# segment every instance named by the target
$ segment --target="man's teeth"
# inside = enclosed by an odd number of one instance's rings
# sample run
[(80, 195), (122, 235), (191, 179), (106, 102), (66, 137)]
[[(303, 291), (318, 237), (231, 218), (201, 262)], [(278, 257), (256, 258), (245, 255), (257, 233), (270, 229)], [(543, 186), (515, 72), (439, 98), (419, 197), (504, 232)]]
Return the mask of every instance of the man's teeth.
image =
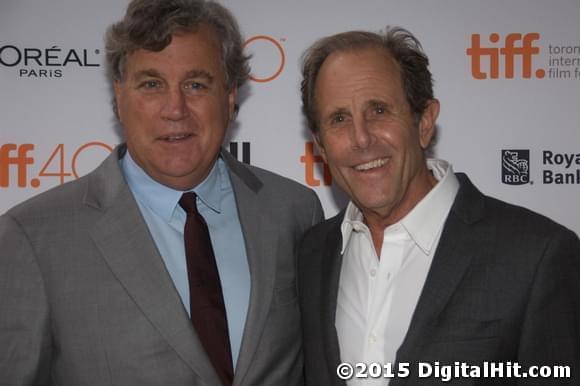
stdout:
[(190, 136), (189, 134), (182, 134), (178, 135), (168, 136), (164, 137), (165, 140), (172, 141), (180, 140)]
[(381, 158), (383, 159), (378, 159), (359, 165), (355, 166), (355, 170), (360, 171), (364, 171), (383, 166), (387, 163), (387, 159), (385, 158)]

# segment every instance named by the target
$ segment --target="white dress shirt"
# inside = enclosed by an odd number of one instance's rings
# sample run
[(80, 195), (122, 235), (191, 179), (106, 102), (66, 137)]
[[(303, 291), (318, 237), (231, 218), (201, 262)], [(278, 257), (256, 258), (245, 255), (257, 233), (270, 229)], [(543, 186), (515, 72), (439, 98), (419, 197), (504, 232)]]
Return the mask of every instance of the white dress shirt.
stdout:
[[(367, 363), (394, 364), (397, 350), (403, 342), (425, 281), (446, 219), (459, 188), (459, 183), (448, 163), (442, 160), (428, 159), (427, 165), (438, 182), (428, 194), (400, 221), (386, 228), (379, 258), (376, 253), (369, 228), (365, 225), (362, 213), (351, 201), (348, 205), (341, 227), (343, 242), (342, 248), (343, 258), (339, 284), (335, 325), (337, 330), (342, 361), (354, 364), (360, 362)], [(389, 378), (366, 380), (353, 378), (348, 385), (359, 385), (371, 383), (375, 385), (388, 385)]]

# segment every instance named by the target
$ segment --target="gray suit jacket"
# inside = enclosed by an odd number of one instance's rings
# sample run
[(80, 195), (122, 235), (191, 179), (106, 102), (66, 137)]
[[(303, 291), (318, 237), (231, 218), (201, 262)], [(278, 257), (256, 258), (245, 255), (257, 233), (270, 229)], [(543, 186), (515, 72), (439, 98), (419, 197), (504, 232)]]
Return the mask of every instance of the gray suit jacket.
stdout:
[[(458, 174), (461, 186), (445, 224), (433, 261), (405, 338), (397, 353), (398, 363), (409, 363), (410, 376), (390, 381), (392, 385), (441, 385), (441, 378), (417, 378), (418, 362), (452, 364), (456, 361), (480, 365), (484, 362), (517, 362), (521, 365), (571, 365), (572, 379), (499, 378), (477, 379), (454, 379), (451, 385), (580, 385), (580, 242), (574, 233), (544, 217), (483, 195), (474, 187), (465, 175)], [(337, 294), (342, 258), (340, 254), (341, 238), (340, 225), (344, 216), (344, 212), (318, 225), (308, 232), (299, 250), (299, 294), (303, 323), (306, 384), (313, 386), (346, 385), (335, 375), (340, 359), (339, 345), (335, 325)]]
[[(0, 218), (0, 385), (107, 385), (128, 386), (169, 385), (173, 386), (218, 385), (219, 381), (201, 345), (134, 199), (121, 173), (118, 162), (125, 149), (121, 146), (89, 175), (46, 192), (12, 209)], [(242, 164), (223, 151), (234, 190), (247, 251), (251, 276), (250, 304), (234, 381), (234, 385), (297, 385), (303, 383), (303, 366), (300, 322), (295, 279), (295, 247), (305, 230), (322, 219), (322, 209), (314, 192), (297, 183), (257, 168)]]

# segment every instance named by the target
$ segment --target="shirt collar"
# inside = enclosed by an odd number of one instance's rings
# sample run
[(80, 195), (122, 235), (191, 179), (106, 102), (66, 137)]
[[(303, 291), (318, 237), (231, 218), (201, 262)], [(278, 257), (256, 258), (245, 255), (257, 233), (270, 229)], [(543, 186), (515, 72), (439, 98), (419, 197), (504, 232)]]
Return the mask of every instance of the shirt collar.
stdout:
[[(151, 178), (139, 165), (138, 166), (127, 151), (125, 156), (119, 161), (123, 172), (130, 188), (136, 198), (167, 222), (170, 222), (181, 196), (185, 192), (173, 189), (158, 182)], [(221, 195), (219, 191), (227, 186), (227, 172), (225, 164), (221, 158), (218, 158), (207, 177), (201, 183), (191, 190), (195, 192), (200, 200), (207, 206), (218, 213), (221, 211)]]
[(220, 155), (206, 179), (193, 189), (192, 189), (203, 203), (215, 212), (220, 213), (221, 211), (221, 198), (222, 196), (221, 191), (227, 189), (229, 182), (229, 178), (226, 166)]
[[(429, 254), (432, 250), (449, 212), (459, 188), (459, 183), (453, 172), (452, 167), (448, 162), (436, 159), (427, 159), (427, 166), (438, 182), (420, 202), (402, 219), (397, 224), (401, 224), (416, 244), (425, 254)], [(343, 238), (342, 251), (343, 254), (353, 231), (357, 232), (367, 229), (362, 213), (351, 200), (345, 212), (345, 216), (341, 225), (341, 230)], [(386, 228), (386, 233), (395, 223), (390, 227)]]

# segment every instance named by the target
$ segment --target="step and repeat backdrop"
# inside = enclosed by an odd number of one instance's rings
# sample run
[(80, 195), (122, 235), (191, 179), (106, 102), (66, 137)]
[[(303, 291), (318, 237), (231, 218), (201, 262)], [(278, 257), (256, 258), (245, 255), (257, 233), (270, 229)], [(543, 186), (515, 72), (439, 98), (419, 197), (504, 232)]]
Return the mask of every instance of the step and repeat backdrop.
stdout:
[[(246, 39), (245, 47), (252, 56), (252, 79), (241, 92), (241, 111), (224, 144), (240, 160), (278, 172), (317, 190), (328, 218), (345, 205), (345, 197), (335, 188), (331, 177), (314, 148), (300, 111), (300, 57), (304, 49), (321, 36), (353, 29), (378, 31), (391, 24), (407, 28), (418, 37), (430, 59), (441, 110), (435, 156), (451, 161), (456, 171), (466, 172), (484, 193), (533, 209), (580, 233), (580, 1), (576, 0), (461, 0), (408, 0), (307, 0), (222, 0), (237, 17)], [(103, 34), (108, 26), (123, 16), (127, 0), (0, 0), (0, 213), (33, 195), (84, 175), (98, 165), (123, 137), (111, 108), (111, 89), (105, 75)]]

